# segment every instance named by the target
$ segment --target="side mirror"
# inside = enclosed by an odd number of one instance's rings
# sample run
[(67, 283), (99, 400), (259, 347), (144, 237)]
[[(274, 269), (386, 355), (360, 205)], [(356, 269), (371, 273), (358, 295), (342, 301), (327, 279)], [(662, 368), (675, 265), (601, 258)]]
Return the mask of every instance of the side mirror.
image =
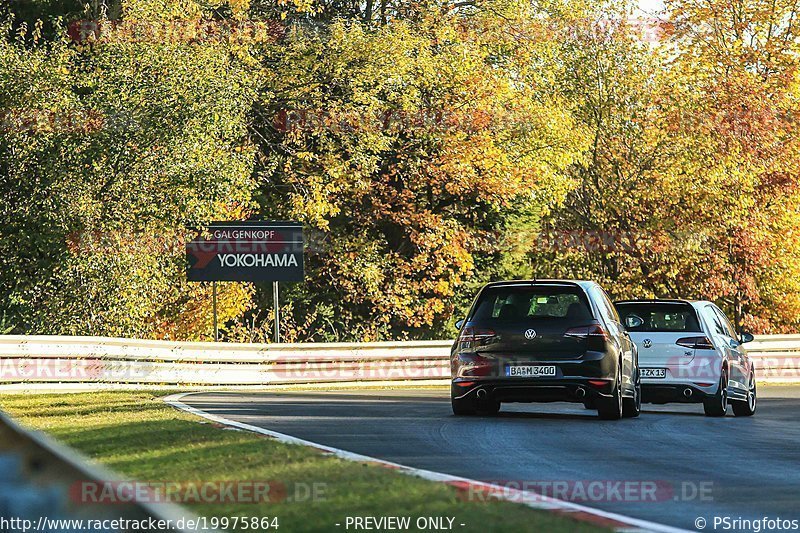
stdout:
[(625, 316), (625, 324), (626, 328), (637, 329), (635, 328), (641, 327), (644, 323), (643, 319), (637, 315), (632, 315)]
[(464, 323), (464, 319), (459, 319), (455, 324), (456, 328), (460, 330), (461, 328)]
[(742, 332), (740, 335), (740, 342), (744, 344), (744, 343), (748, 343), (753, 341), (755, 336), (751, 334), (746, 332)]

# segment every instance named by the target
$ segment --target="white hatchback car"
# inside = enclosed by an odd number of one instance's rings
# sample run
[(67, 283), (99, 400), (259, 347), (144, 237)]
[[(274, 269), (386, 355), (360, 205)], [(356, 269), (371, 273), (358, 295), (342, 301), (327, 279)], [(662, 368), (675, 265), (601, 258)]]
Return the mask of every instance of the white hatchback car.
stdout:
[(729, 402), (736, 416), (751, 416), (755, 413), (757, 396), (754, 368), (741, 344), (754, 340), (749, 332), (737, 336), (725, 314), (710, 301), (660, 300), (628, 300), (615, 303), (622, 322), (638, 348), (641, 382), (642, 402), (661, 404), (670, 402), (703, 403), (705, 414), (709, 416), (725, 416)]

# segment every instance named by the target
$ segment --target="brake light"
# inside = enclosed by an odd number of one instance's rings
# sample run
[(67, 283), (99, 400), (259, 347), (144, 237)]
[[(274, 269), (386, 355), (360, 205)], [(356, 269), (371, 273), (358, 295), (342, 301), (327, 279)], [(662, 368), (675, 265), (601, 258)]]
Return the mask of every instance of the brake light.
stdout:
[(495, 331), (491, 329), (485, 328), (465, 327), (462, 332), (459, 338), (459, 342), (473, 342), (478, 343), (478, 345), (486, 344), (493, 339), (496, 335)]
[(676, 344), (683, 347), (697, 349), (713, 350), (714, 346), (709, 338), (705, 336), (697, 336), (695, 337), (689, 337), (681, 338), (676, 341)]
[(602, 326), (598, 324), (570, 328), (565, 331), (564, 336), (580, 338), (595, 337), (600, 337), (604, 339), (609, 339), (608, 334)]

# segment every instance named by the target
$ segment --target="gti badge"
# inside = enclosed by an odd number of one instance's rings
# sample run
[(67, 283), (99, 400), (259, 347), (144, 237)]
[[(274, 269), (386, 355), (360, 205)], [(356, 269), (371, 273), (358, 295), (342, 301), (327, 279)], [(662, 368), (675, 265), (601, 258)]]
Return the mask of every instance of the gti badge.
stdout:
[(644, 339), (643, 342), (643, 347), (645, 348), (649, 348), (652, 346), (652, 342), (651, 339)]
[(535, 330), (533, 329), (527, 329), (524, 334), (526, 339), (531, 340), (535, 338), (537, 334)]

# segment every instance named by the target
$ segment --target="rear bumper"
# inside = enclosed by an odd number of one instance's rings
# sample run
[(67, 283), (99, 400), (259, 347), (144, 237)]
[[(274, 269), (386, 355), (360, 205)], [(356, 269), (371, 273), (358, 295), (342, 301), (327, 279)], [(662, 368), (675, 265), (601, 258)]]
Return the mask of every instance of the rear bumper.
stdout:
[(642, 403), (652, 403), (656, 404), (673, 403), (698, 403), (715, 394), (716, 390), (715, 386), (703, 388), (693, 384), (681, 384), (671, 383), (649, 384), (643, 382), (641, 386), (642, 398)]
[(492, 379), (476, 381), (465, 379), (456, 379), (451, 382), (451, 397), (455, 399), (464, 399), (468, 398), (492, 400), (508, 403), (517, 402), (527, 403), (538, 402), (582, 402), (600, 397), (611, 397), (614, 380), (610, 379), (565, 377), (560, 379), (544, 379), (540, 378), (530, 379), (521, 378), (505, 379)]

